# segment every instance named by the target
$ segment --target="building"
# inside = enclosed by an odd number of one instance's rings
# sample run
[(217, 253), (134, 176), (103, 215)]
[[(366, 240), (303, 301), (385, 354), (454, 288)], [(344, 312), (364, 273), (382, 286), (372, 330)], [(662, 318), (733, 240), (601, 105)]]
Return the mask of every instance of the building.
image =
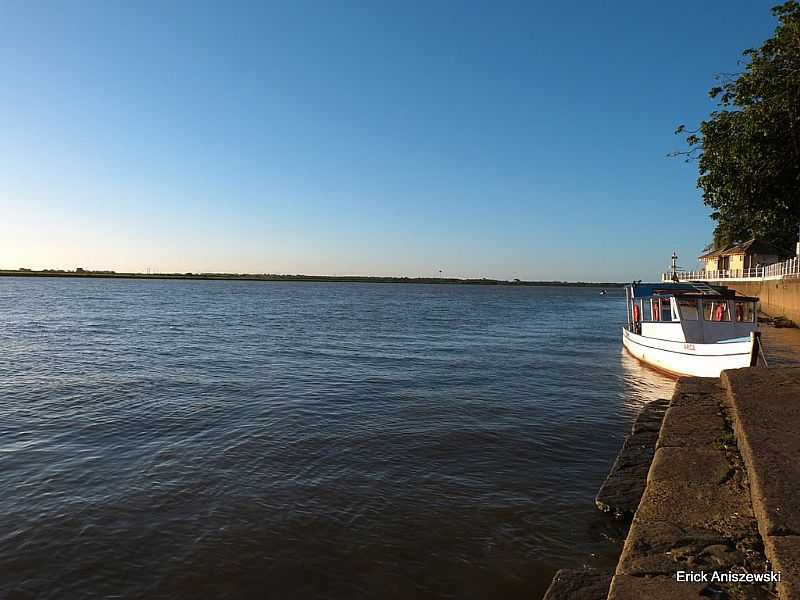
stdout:
[(732, 244), (720, 249), (709, 252), (698, 257), (704, 264), (705, 272), (722, 271), (741, 271), (778, 262), (788, 257), (788, 253), (765, 241), (754, 238), (744, 243)]

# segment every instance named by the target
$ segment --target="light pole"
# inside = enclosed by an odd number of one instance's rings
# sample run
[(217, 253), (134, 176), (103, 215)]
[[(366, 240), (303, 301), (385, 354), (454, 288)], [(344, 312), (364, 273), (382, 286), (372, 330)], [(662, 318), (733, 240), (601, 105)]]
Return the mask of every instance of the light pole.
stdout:
[(671, 280), (674, 282), (679, 282), (679, 278), (677, 274), (678, 267), (677, 266), (677, 262), (678, 256), (674, 250), (671, 259)]

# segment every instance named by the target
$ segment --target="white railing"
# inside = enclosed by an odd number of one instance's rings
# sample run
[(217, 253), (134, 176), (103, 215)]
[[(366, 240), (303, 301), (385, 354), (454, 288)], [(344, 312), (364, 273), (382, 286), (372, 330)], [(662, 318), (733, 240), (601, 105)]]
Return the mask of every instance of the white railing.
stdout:
[[(705, 280), (714, 281), (732, 279), (738, 280), (747, 279), (773, 279), (796, 278), (800, 277), (800, 256), (785, 261), (761, 267), (739, 270), (730, 270), (678, 272), (677, 276), (679, 280), (684, 281)], [(662, 273), (662, 281), (671, 281), (672, 273)]]

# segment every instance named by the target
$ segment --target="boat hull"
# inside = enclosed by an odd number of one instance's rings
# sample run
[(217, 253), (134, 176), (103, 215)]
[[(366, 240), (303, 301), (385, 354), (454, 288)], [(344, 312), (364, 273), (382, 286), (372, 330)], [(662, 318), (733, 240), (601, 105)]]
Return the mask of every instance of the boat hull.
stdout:
[(645, 337), (631, 332), (623, 327), (623, 345), (636, 358), (658, 369), (678, 375), (685, 375), (703, 377), (719, 377), (723, 370), (747, 367), (753, 365), (754, 349), (754, 337), (735, 341), (710, 344), (696, 344)]

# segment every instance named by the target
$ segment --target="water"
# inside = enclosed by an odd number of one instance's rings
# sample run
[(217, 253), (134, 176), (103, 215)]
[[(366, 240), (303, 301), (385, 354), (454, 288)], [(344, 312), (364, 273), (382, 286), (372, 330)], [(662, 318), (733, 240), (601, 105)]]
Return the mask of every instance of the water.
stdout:
[(647, 400), (671, 395), (673, 381), (642, 367), (621, 350), (619, 326), (625, 311), (620, 290), (602, 298), (595, 289), (468, 286), (0, 278), (0, 597), (29, 598), (540, 598), (557, 567), (615, 564), (621, 531), (595, 509), (592, 500), (638, 407)]

